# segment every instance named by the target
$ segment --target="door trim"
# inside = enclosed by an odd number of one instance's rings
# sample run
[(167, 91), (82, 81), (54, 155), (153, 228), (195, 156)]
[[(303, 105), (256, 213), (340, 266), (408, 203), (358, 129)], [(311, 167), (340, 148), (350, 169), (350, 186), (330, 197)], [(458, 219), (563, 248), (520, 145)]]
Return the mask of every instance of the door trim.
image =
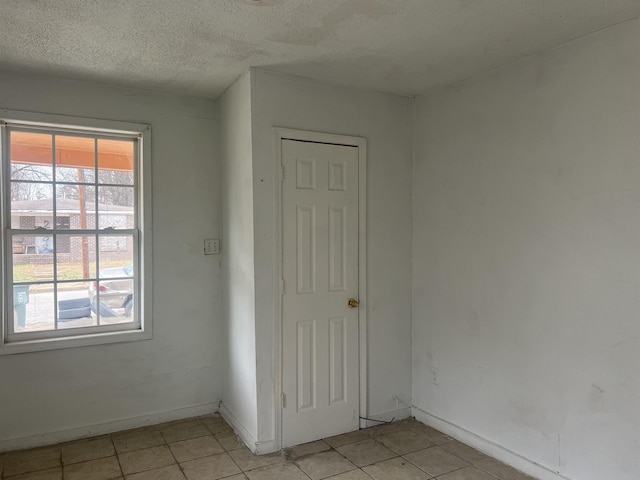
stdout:
[[(274, 161), (276, 195), (275, 222), (276, 226), (275, 249), (274, 290), (275, 308), (274, 343), (275, 347), (274, 372), (275, 446), (278, 451), (282, 446), (282, 410), (281, 406), (282, 386), (282, 329), (283, 315), (281, 290), (283, 275), (282, 263), (283, 259), (282, 217), (281, 142), (286, 139), (319, 143), (353, 146), (358, 148), (358, 206), (359, 210), (358, 245), (359, 250), (358, 267), (358, 296), (361, 304), (358, 309), (359, 385), (359, 417), (368, 417), (367, 402), (367, 294), (367, 259), (366, 190), (367, 170), (366, 139), (362, 137), (350, 136), (277, 127), (274, 128), (275, 163)], [(360, 419), (360, 428), (366, 427), (366, 421)]]

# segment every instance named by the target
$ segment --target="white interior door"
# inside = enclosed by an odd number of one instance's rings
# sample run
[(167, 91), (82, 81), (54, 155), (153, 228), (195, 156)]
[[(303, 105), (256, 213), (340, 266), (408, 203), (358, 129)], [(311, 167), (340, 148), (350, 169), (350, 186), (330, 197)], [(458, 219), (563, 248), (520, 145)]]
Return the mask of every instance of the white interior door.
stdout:
[(358, 148), (350, 146), (282, 140), (283, 189), (283, 274), (284, 278), (283, 309), (283, 376), (282, 442), (285, 447), (359, 429), (358, 307), (353, 301), (358, 299)]

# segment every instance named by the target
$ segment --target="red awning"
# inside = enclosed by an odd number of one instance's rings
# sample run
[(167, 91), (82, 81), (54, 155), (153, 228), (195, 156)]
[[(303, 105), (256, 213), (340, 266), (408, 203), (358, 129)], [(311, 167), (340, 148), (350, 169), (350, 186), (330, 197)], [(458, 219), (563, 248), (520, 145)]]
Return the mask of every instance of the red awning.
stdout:
[[(13, 131), (10, 138), (10, 158), (13, 163), (40, 165), (52, 165), (53, 151), (53, 136), (49, 134)], [(55, 137), (56, 165), (60, 167), (95, 169), (95, 139), (84, 137), (76, 137), (57, 134)], [(127, 171), (133, 171), (134, 141), (129, 140), (98, 139), (98, 168), (106, 170)]]

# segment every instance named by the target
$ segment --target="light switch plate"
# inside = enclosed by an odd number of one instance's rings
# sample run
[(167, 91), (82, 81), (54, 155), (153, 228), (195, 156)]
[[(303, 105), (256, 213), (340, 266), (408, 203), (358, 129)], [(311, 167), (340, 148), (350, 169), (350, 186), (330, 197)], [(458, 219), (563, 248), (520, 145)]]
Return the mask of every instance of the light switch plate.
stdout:
[(219, 254), (220, 244), (220, 240), (218, 239), (205, 239), (204, 242), (204, 254), (206, 255), (210, 255)]

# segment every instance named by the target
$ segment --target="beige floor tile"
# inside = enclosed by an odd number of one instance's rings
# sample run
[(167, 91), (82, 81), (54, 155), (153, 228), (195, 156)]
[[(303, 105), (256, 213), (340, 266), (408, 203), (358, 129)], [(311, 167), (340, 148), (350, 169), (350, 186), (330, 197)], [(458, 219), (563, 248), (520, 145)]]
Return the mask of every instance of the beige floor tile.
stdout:
[(244, 444), (239, 440), (238, 436), (234, 433), (224, 433), (215, 435), (215, 438), (226, 451), (230, 451), (238, 449), (244, 447)]
[(308, 455), (325, 451), (329, 450), (331, 448), (328, 444), (321, 440), (311, 442), (296, 446), (286, 449), (286, 454), (287, 458), (293, 459)]
[(323, 439), (324, 441), (334, 448), (337, 448), (348, 444), (353, 443), (359, 442), (370, 438), (367, 432), (363, 430), (355, 430), (357, 431), (350, 432), (343, 434)]
[(115, 448), (118, 454), (159, 446), (165, 444), (165, 441), (158, 429), (154, 427), (143, 427), (145, 428), (135, 429), (112, 435), (112, 438)]
[(185, 480), (183, 473), (178, 465), (173, 465), (169, 466), (129, 475), (125, 478), (128, 480)]
[(167, 443), (174, 443), (183, 440), (209, 435), (211, 434), (208, 428), (204, 425), (200, 419), (192, 419), (188, 420), (180, 421), (166, 424), (159, 429)]
[(186, 462), (181, 464), (184, 474), (188, 480), (214, 480), (236, 474), (241, 471), (227, 453), (223, 453), (207, 457), (202, 458)]
[(249, 470), (283, 462), (283, 457), (279, 452), (263, 455), (254, 455), (248, 448), (244, 447), (228, 452), (229, 454), (241, 469), (245, 472)]
[(438, 476), (468, 466), (468, 462), (456, 456), (440, 447), (437, 446), (404, 455), (404, 458), (428, 473), (434, 476)]
[(364, 467), (363, 470), (375, 480), (386, 480), (390, 479), (399, 480), (430, 480), (432, 477), (426, 473), (402, 458), (395, 458)]
[(4, 458), (4, 477), (46, 469), (61, 466), (61, 449), (58, 445), (53, 447), (41, 448), (29, 450), (7, 453)]
[(123, 474), (128, 475), (144, 471), (158, 468), (174, 464), (175, 460), (168, 447), (163, 445), (142, 450), (139, 450), (119, 455), (119, 459), (122, 466)]
[(109, 437), (105, 436), (43, 448), (0, 454), (0, 478), (13, 480), (123, 480), (123, 469), (127, 480), (352, 480), (427, 480), (434, 476), (439, 480), (534, 480), (529, 476), (437, 431), (413, 419), (407, 419), (312, 442), (287, 449), (287, 460), (279, 453), (257, 456), (248, 450), (219, 414), (116, 433)]
[(414, 420), (408, 424), (408, 428), (417, 433), (423, 436), (433, 443), (439, 445), (449, 442), (453, 440), (452, 438), (439, 431), (420, 422)]
[(219, 453), (223, 453), (225, 451), (222, 447), (215, 439), (212, 434), (204, 437), (199, 437), (171, 444), (169, 446), (174, 456), (178, 462), (184, 462), (198, 458), (209, 456)]
[(109, 480), (121, 478), (122, 474), (117, 458), (115, 456), (79, 463), (72, 464), (64, 467), (63, 472), (65, 480)]
[(264, 467), (250, 471), (246, 474), (250, 480), (307, 480), (309, 479), (295, 464), (279, 464), (275, 465)]
[(325, 478), (349, 471), (357, 468), (354, 464), (335, 451), (330, 451), (313, 454), (299, 459), (294, 462), (313, 480), (316, 480)]
[(328, 478), (327, 480), (371, 480), (371, 477), (365, 473), (361, 470), (353, 470), (348, 472), (347, 472), (334, 476)]
[(496, 480), (495, 477), (474, 467), (467, 467), (460, 470), (455, 471), (444, 475), (438, 478), (438, 480)]
[(346, 445), (337, 449), (342, 454), (359, 467), (361, 467), (389, 459), (397, 456), (396, 454), (375, 440), (371, 439), (360, 442)]
[(490, 457), (457, 440), (453, 440), (442, 445), (442, 449), (443, 448), (456, 455), (464, 459), (473, 464), (489, 459)]
[(115, 455), (115, 450), (112, 441), (110, 437), (101, 437), (90, 439), (68, 444), (62, 445), (62, 461), (63, 465), (67, 465), (111, 456)]
[[(29, 473), (21, 474), (16, 476), (12, 476), (9, 480), (62, 480), (62, 467), (57, 467), (55, 468), (47, 469)], [(0, 466), (0, 472), (2, 471)]]
[(227, 433), (232, 433), (233, 431), (223, 418), (219, 416), (206, 416), (200, 418), (203, 423), (212, 434)]
[(533, 478), (522, 472), (512, 467), (492, 458), (488, 458), (476, 464), (477, 467), (503, 480), (534, 480)]
[(402, 430), (375, 438), (376, 440), (381, 443), (394, 452), (401, 455), (423, 449), (435, 445), (424, 436), (409, 430)]

